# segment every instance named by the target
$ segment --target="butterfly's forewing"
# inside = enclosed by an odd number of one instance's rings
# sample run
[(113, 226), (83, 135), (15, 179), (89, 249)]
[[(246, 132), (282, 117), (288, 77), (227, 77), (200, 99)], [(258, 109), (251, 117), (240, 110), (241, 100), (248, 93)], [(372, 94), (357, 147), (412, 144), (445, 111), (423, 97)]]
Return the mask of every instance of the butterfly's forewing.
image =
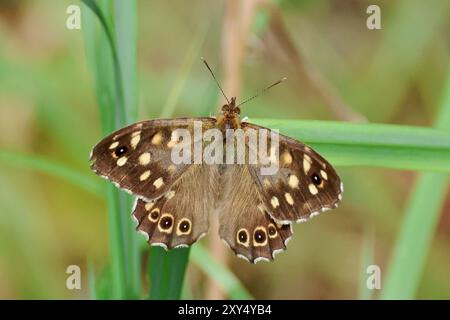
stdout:
[[(256, 184), (265, 206), (273, 219), (280, 223), (302, 222), (319, 213), (337, 207), (342, 197), (343, 187), (340, 179), (333, 167), (323, 158), (308, 146), (295, 140), (280, 134), (279, 136), (278, 171), (274, 174), (263, 176), (260, 165), (249, 165), (249, 170)], [(262, 128), (252, 124), (242, 123), (243, 130), (253, 129), (257, 130)]]
[[(185, 164), (174, 164), (171, 158), (172, 149), (179, 140), (173, 133), (177, 129), (187, 129), (193, 138), (193, 126), (194, 120), (201, 121), (205, 129), (212, 127), (216, 121), (212, 118), (181, 118), (177, 119), (142, 121), (119, 130), (106, 137), (95, 146), (91, 154), (91, 168), (97, 174), (111, 181), (117, 186), (141, 198), (148, 200), (155, 200), (170, 190), (172, 185), (183, 173), (190, 166)], [(194, 138), (190, 142), (194, 144)]]
[(285, 249), (285, 245), (292, 234), (290, 225), (277, 225), (265, 210), (261, 197), (246, 165), (243, 165), (228, 165), (224, 167), (224, 172), (222, 178), (223, 193), (221, 195), (221, 201), (219, 207), (219, 235), (230, 247), (237, 255), (251, 262), (257, 262), (262, 259), (267, 260), (273, 260), (276, 253)]
[(138, 199), (133, 214), (138, 222), (137, 229), (147, 237), (147, 241), (153, 245), (160, 245), (167, 249), (186, 246), (192, 244), (208, 231), (209, 223), (208, 215), (214, 208), (218, 194), (218, 175), (216, 166), (198, 165), (194, 164), (187, 169), (178, 181), (176, 181), (168, 192), (163, 196), (156, 200), (147, 202), (143, 200)]

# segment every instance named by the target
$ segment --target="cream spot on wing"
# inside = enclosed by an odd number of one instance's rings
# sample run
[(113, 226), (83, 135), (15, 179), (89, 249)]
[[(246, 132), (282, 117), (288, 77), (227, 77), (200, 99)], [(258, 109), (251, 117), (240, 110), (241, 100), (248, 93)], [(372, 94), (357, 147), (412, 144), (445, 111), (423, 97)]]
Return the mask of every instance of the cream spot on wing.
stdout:
[(153, 182), (153, 184), (157, 190), (158, 189), (163, 185), (164, 185), (164, 182), (162, 177), (159, 178)]
[(271, 199), (271, 204), (273, 208), (277, 208), (279, 205), (279, 201), (277, 197), (275, 196), (274, 195)]
[(320, 173), (323, 179), (326, 180), (328, 179), (327, 173), (323, 170), (320, 170)]
[(281, 158), (282, 164), (287, 166), (291, 164), (293, 160), (292, 156), (289, 151), (286, 150), (282, 155)]
[(151, 172), (152, 171), (148, 170), (146, 171), (141, 174), (139, 179), (141, 180), (139, 181), (143, 181), (149, 178), (151, 173)]
[(173, 165), (169, 165), (168, 169), (167, 169), (169, 173), (174, 173), (176, 170), (176, 166), (172, 164)]
[(117, 142), (113, 142), (110, 146), (109, 149), (115, 149), (119, 144), (119, 142), (115, 141)]
[(288, 181), (289, 186), (294, 189), (297, 188), (298, 188), (299, 182), (299, 180), (297, 176), (292, 174), (292, 175), (289, 176)]
[(171, 135), (171, 139), (170, 140), (167, 144), (167, 147), (172, 148), (178, 143), (178, 139), (179, 139), (178, 133), (177, 131), (173, 131)]
[(290, 193), (285, 193), (285, 195), (284, 195), (286, 200), (288, 204), (292, 206), (294, 203), (294, 201)]
[(268, 178), (264, 178), (263, 180), (263, 184), (266, 188), (270, 187), (270, 182)]
[(142, 165), (147, 165), (149, 164), (151, 160), (151, 156), (150, 153), (146, 152), (147, 153), (142, 153), (139, 157), (139, 163)]
[(172, 190), (168, 192), (165, 196), (168, 200), (169, 200), (175, 196), (175, 191)]
[(316, 195), (318, 192), (318, 190), (314, 184), (309, 184), (309, 190), (311, 194)]
[(122, 157), (118, 159), (116, 163), (118, 166), (123, 166), (127, 161), (127, 157)]
[(163, 137), (162, 136), (161, 132), (156, 133), (153, 137), (152, 136), (151, 143), (155, 145), (159, 145), (161, 142)]
[(145, 204), (145, 209), (148, 211), (150, 211), (153, 206), (154, 206), (154, 202), (149, 202)]
[(135, 131), (137, 132), (133, 132), (132, 137), (130, 143), (132, 148), (135, 149), (137, 146), (139, 142), (141, 137), (140, 135), (140, 131)]
[(305, 174), (307, 174), (309, 171), (311, 167), (311, 158), (307, 155), (305, 153), (303, 161), (303, 166)]

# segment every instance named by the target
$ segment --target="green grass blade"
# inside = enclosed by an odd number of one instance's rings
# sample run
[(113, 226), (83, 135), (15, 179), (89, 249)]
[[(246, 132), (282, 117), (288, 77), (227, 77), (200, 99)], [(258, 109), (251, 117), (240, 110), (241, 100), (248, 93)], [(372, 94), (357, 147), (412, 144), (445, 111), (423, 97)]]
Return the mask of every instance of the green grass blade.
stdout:
[[(115, 114), (114, 110), (110, 110), (115, 101), (114, 94), (114, 84), (109, 80), (113, 78), (113, 73), (111, 49), (108, 39), (104, 32), (100, 32), (97, 23), (97, 17), (101, 17), (99, 19), (105, 29), (107, 28), (105, 19), (100, 11), (100, 9), (94, 1), (84, 1), (87, 7), (82, 6), (82, 19), (87, 61), (93, 74), (98, 104), (100, 111), (102, 134), (106, 134), (114, 130), (115, 124)], [(122, 244), (120, 225), (120, 213), (116, 205), (118, 202), (118, 193), (114, 191), (113, 187), (108, 185), (106, 189), (106, 197), (108, 212), (108, 220), (110, 256), (111, 266), (110, 275), (111, 291), (108, 295), (116, 299), (121, 299), (125, 297), (125, 277), (124, 254)]]
[(100, 8), (94, 0), (82, 0), (82, 1), (97, 17), (102, 25), (102, 26), (105, 31), (109, 42), (111, 46), (114, 42), (111, 31), (110, 23), (107, 21), (105, 16)]
[(341, 122), (315, 121), (252, 119), (252, 121), (261, 125), (280, 130), (280, 132), (309, 144), (325, 156), (333, 164), (337, 166), (365, 166), (413, 170), (450, 172), (450, 136), (446, 130), (420, 127), (380, 124), (354, 124)]
[[(426, 173), (419, 176), (413, 190), (406, 210), (404, 219), (392, 256), (381, 297), (383, 299), (414, 299), (426, 261), (428, 253), (439, 218), (448, 187), (448, 175), (433, 173)], [(436, 123), (436, 127), (450, 129), (450, 67), (448, 73), (448, 78), (444, 93), (440, 114)]]
[[(85, 48), (87, 58), (87, 62), (92, 72), (94, 80), (96, 94), (100, 111), (102, 135), (106, 135), (110, 133), (114, 130), (116, 121), (115, 112), (111, 108), (115, 103), (114, 83), (110, 80), (114, 78), (114, 70), (113, 66), (111, 48), (107, 37), (99, 30), (96, 17), (93, 12), (84, 6), (82, 6), (82, 19)], [(95, 4), (95, 10), (100, 10), (94, 1), (87, 1), (91, 6)], [(104, 21), (104, 19), (99, 21)]]
[(148, 272), (150, 277), (150, 289), (149, 298), (155, 300), (178, 299), (180, 298), (190, 249), (188, 248), (182, 248), (171, 250), (166, 252), (162, 247), (152, 247), (150, 251), (148, 268)]
[(170, 262), (167, 274), (170, 276), (168, 282), (167, 299), (180, 299), (181, 295), (188, 262), (189, 253), (191, 248), (180, 248), (175, 251), (169, 256)]
[[(112, 9), (110, 1), (102, 1), (82, 0), (87, 7), (83, 7), (83, 30), (85, 39), (87, 60), (94, 76), (97, 96), (100, 112), (102, 131), (105, 135), (126, 124), (125, 107), (123, 101), (121, 73), (110, 21), (106, 17), (112, 17)], [(125, 220), (130, 207), (129, 197), (120, 193), (114, 186), (108, 185), (106, 191), (106, 198), (108, 210), (108, 220), (110, 239), (112, 297), (117, 299), (134, 298), (132, 287), (129, 283), (132, 272), (129, 260), (130, 248), (129, 239), (131, 231), (129, 231), (129, 222)], [(100, 21), (101, 29), (95, 22)]]
[[(97, 48), (102, 47), (102, 51), (109, 51), (107, 56), (111, 56), (113, 65), (112, 72), (108, 76), (103, 78), (109, 83), (111, 79), (114, 79), (114, 89), (113, 94), (115, 110), (115, 117), (117, 126), (123, 126), (128, 123), (125, 109), (122, 84), (122, 78), (120, 65), (114, 37), (112, 30), (112, 24), (106, 17), (112, 16), (111, 11), (112, 13), (111, 3), (106, 0), (97, 1), (100, 5), (99, 6), (95, 0), (81, 0), (97, 17), (100, 22), (109, 47), (109, 50), (105, 46), (104, 44), (98, 45)], [(101, 63), (101, 55), (99, 60), (96, 61)], [(110, 64), (109, 58), (106, 63)], [(101, 50), (97, 50), (98, 53)]]
[(123, 101), (126, 112), (126, 123), (136, 122), (138, 111), (138, 100), (137, 77), (137, 22), (137, 7), (136, 0), (115, 0), (115, 23), (116, 45), (117, 54), (120, 68), (121, 80), (121, 85), (123, 89)]
[[(136, 49), (137, 49), (137, 9), (135, 0), (114, 0), (114, 15), (115, 47), (117, 54), (118, 64), (120, 77), (120, 91), (123, 92), (123, 103), (125, 111), (125, 117), (124, 121), (120, 126), (137, 121), (138, 102)], [(130, 214), (122, 214), (122, 223), (125, 240), (125, 250), (127, 285), (127, 298), (138, 298), (141, 290), (139, 239), (139, 234), (135, 232), (135, 222), (130, 218)], [(121, 193), (121, 213), (125, 212), (129, 213), (132, 206), (133, 200), (128, 194)]]
[(199, 244), (192, 247), (190, 259), (202, 270), (210, 277), (215, 280), (226, 294), (232, 299), (243, 299), (248, 300), (253, 298), (232, 272), (222, 265), (215, 261), (213, 257)]
[(89, 295), (89, 298), (92, 300), (98, 300), (99, 298), (97, 294), (97, 289), (98, 291), (94, 268), (92, 263), (88, 260), (87, 268), (88, 274)]

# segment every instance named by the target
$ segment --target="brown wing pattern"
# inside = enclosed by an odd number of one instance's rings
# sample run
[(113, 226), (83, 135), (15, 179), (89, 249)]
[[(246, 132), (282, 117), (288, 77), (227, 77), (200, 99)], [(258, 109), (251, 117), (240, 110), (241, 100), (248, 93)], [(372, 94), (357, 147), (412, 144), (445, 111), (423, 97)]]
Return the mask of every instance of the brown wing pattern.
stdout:
[(138, 198), (133, 214), (138, 223), (137, 229), (147, 237), (148, 244), (159, 245), (167, 249), (187, 246), (195, 242), (208, 231), (209, 225), (209, 213), (214, 209), (218, 194), (218, 175), (216, 166), (191, 165), (181, 177), (164, 196), (152, 201), (147, 202)]
[[(111, 181), (118, 187), (147, 200), (154, 200), (169, 191), (171, 186), (183, 173), (190, 166), (183, 164), (174, 164), (171, 159), (171, 151), (177, 142), (182, 143), (182, 141), (176, 141), (172, 134), (175, 129), (187, 129), (193, 137), (193, 120), (202, 121), (205, 130), (215, 125), (215, 118), (182, 118), (169, 120), (153, 120), (140, 122), (121, 129), (106, 137), (95, 146), (91, 154), (91, 169), (97, 174)], [(190, 145), (194, 143), (193, 138)]]
[[(343, 187), (340, 179), (333, 167), (323, 158), (311, 148), (300, 142), (280, 134), (279, 136), (278, 171), (273, 175), (262, 175), (260, 165), (249, 165), (249, 170), (256, 184), (266, 209), (274, 220), (280, 223), (285, 224), (304, 221), (321, 212), (337, 207), (342, 197)], [(243, 126), (244, 130), (252, 129), (257, 130), (263, 127), (244, 123)], [(270, 138), (266, 145), (270, 146)]]
[(221, 195), (219, 207), (219, 235), (225, 242), (238, 256), (247, 260), (253, 263), (263, 260), (273, 260), (276, 253), (285, 250), (287, 242), (292, 235), (291, 225), (280, 225), (274, 222), (265, 209), (254, 182), (246, 165), (228, 165), (222, 177), (223, 191)]
[[(118, 187), (136, 195), (137, 199), (133, 214), (138, 223), (137, 230), (144, 234), (150, 244), (162, 246), (167, 249), (182, 247), (192, 244), (209, 230), (209, 214), (215, 211), (219, 214), (219, 235), (238, 256), (254, 263), (263, 260), (273, 260), (275, 254), (285, 249), (287, 241), (292, 237), (291, 223), (304, 221), (320, 212), (337, 207), (342, 197), (342, 183), (333, 167), (316, 152), (304, 144), (288, 137), (279, 134), (279, 147), (275, 160), (279, 168), (274, 174), (264, 175), (261, 164), (229, 164), (223, 165), (191, 164), (176, 164), (172, 162), (172, 149), (182, 142), (173, 132), (177, 129), (186, 129), (194, 138), (194, 121), (202, 121), (202, 131), (216, 127), (216, 118), (181, 118), (177, 119), (143, 121), (116, 131), (98, 143), (91, 152), (91, 168), (99, 175), (110, 180)], [(243, 131), (265, 129), (248, 123), (241, 123)], [(246, 140), (246, 162), (250, 151), (257, 147)], [(193, 152), (194, 142), (192, 138), (189, 148)], [(269, 135), (267, 142), (269, 146), (271, 141)]]

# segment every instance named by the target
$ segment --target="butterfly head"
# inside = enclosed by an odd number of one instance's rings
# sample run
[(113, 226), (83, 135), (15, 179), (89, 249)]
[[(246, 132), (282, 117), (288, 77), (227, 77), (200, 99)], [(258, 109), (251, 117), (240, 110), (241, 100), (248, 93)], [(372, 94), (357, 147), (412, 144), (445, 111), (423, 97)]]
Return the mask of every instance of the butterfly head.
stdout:
[(236, 98), (232, 97), (229, 103), (222, 106), (221, 111), (217, 119), (218, 122), (218, 126), (223, 129), (235, 128), (234, 129), (240, 128), (240, 109), (236, 104)]
[(232, 97), (230, 103), (223, 105), (221, 110), (223, 115), (231, 117), (238, 116), (240, 115), (240, 109), (237, 105), (236, 107), (236, 97)]

